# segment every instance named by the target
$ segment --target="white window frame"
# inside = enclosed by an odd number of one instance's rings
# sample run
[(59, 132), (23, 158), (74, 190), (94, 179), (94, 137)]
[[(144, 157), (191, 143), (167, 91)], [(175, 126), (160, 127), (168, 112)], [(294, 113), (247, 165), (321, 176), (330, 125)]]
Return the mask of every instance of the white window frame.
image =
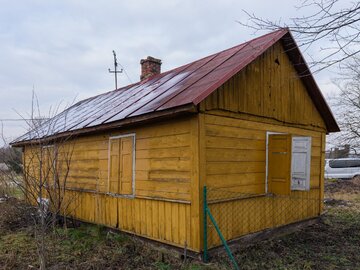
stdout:
[[(136, 133), (127, 133), (129, 134), (124, 134), (115, 136), (111, 136), (109, 137), (108, 148), (108, 175), (107, 190), (107, 194), (116, 197), (131, 198), (135, 198), (135, 184), (136, 176), (135, 178), (136, 166)], [(110, 187), (110, 152), (111, 140), (113, 140), (121, 138), (125, 138), (126, 137), (133, 137), (133, 156), (132, 175), (132, 194), (125, 194), (111, 193), (109, 189)]]

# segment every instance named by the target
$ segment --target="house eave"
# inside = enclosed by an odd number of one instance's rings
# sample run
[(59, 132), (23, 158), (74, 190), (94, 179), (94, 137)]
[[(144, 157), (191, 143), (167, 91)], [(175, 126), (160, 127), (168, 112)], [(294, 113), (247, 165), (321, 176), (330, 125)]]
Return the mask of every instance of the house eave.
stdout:
[(168, 119), (181, 116), (194, 114), (198, 112), (197, 106), (192, 103), (189, 103), (172, 109), (155, 112), (153, 112), (138, 116), (124, 119), (122, 120), (110, 123), (71, 131), (67, 131), (60, 133), (41, 138), (10, 143), (11, 147), (22, 147), (30, 145), (36, 145), (40, 144), (49, 143), (53, 141), (60, 140), (66, 138), (68, 139), (79, 136), (88, 135), (109, 131), (116, 129), (140, 125), (156, 121)]

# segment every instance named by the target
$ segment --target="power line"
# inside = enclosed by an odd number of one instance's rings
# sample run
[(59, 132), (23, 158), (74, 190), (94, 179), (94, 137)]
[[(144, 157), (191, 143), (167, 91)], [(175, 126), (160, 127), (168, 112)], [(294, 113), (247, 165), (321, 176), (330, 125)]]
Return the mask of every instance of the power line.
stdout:
[(0, 121), (29, 121), (32, 119), (0, 119)]
[(133, 83), (131, 79), (123, 66), (119, 63), (118, 63), (122, 69), (124, 73), (128, 79), (131, 84)]
[(16, 118), (12, 118), (14, 119), (9, 118), (7, 119), (0, 119), (0, 121), (33, 121), (44, 120), (48, 118), (40, 118), (32, 119)]

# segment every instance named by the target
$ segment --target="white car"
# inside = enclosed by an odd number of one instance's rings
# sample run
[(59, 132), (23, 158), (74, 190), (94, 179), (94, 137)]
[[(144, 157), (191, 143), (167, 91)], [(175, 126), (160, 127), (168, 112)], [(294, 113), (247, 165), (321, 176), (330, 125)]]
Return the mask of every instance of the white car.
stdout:
[(360, 158), (343, 158), (339, 159), (326, 159), (325, 162), (325, 178), (347, 179), (350, 179), (354, 177), (359, 175), (360, 177)]

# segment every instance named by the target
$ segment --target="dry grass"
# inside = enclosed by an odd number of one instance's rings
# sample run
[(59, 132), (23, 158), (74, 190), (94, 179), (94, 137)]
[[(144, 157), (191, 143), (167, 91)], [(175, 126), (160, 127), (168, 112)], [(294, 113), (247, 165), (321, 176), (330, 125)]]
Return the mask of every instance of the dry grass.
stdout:
[[(236, 259), (242, 269), (324, 269), (328, 270), (335, 269), (360, 269), (360, 178), (351, 180), (335, 180), (326, 182), (325, 191), (325, 208), (326, 212), (317, 224), (310, 226), (291, 234), (274, 239), (261, 242), (243, 249), (235, 254)], [(230, 262), (226, 256), (222, 256), (215, 259), (222, 269), (230, 266)]]
[[(294, 233), (274, 239), (258, 243), (240, 250), (235, 256), (242, 269), (360, 269), (360, 179), (355, 179), (351, 181), (330, 181), (326, 183), (326, 213), (318, 224), (303, 229)], [(224, 255), (212, 259), (210, 264), (204, 266), (201, 262), (189, 260), (185, 263), (177, 256), (165, 248), (161, 249), (123, 233), (113, 233), (100, 226), (84, 225), (66, 230), (60, 227), (54, 232), (49, 232), (46, 236), (48, 269), (194, 269), (230, 269), (228, 258)], [(30, 215), (33, 210), (17, 199), (11, 199), (0, 203), (0, 269), (29, 269), (38, 267), (36, 248), (34, 241), (34, 232)]]
[[(191, 261), (184, 262), (177, 253), (172, 252), (165, 248), (160, 248), (139, 239), (123, 233), (115, 233), (110, 231), (104, 227), (100, 226), (82, 224), (81, 226), (65, 229), (59, 226), (54, 232), (50, 230), (45, 236), (47, 255), (47, 269), (195, 269), (201, 268), (201, 263), (197, 261)], [(17, 199), (13, 198), (0, 202), (0, 269), (37, 269), (39, 266), (37, 258), (37, 251), (34, 239), (35, 230), (33, 224), (32, 216), (36, 215), (33, 209)], [(216, 269), (214, 268), (206, 267), (201, 269)]]

